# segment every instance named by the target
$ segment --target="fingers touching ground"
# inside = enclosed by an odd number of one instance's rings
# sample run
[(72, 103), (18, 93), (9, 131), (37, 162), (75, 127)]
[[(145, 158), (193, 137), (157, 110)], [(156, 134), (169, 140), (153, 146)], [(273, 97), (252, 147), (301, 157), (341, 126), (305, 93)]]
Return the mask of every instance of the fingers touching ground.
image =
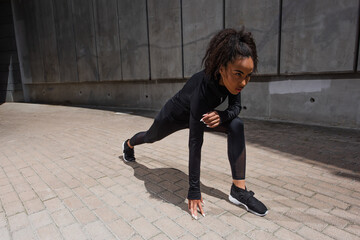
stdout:
[(192, 218), (196, 219), (197, 221), (197, 215), (198, 209), (200, 213), (204, 216), (205, 216), (205, 214), (202, 207), (202, 203), (203, 203), (202, 199), (200, 200), (188, 200), (188, 208), (191, 214)]

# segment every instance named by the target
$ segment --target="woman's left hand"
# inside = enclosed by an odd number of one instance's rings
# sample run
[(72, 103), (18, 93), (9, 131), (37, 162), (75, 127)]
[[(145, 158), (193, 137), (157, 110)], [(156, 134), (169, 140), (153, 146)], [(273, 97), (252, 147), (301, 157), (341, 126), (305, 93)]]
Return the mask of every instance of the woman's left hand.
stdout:
[(201, 214), (201, 215), (205, 217), (205, 214), (202, 207), (203, 203), (203, 201), (202, 196), (200, 200), (192, 200), (188, 199), (188, 208), (190, 212), (193, 219), (197, 220), (197, 210), (198, 208)]
[(201, 121), (205, 124), (210, 128), (214, 128), (220, 125), (220, 117), (216, 110), (211, 112), (207, 113), (203, 115), (203, 118), (199, 121)]

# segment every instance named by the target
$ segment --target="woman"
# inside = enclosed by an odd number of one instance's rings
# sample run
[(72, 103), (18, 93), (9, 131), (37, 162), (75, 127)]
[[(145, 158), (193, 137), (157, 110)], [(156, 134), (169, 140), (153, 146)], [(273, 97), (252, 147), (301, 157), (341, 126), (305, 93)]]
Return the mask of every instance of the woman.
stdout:
[[(123, 143), (123, 157), (126, 162), (135, 161), (134, 152), (134, 146), (145, 143), (153, 143), (181, 129), (189, 128), (189, 175), (188, 206), (193, 218), (197, 219), (197, 208), (204, 217), (202, 206), (202, 199), (200, 189), (200, 160), (204, 131), (207, 130), (226, 133), (228, 145), (228, 156), (231, 167), (233, 182), (230, 193), (229, 199), (232, 203), (243, 206), (249, 211), (260, 216), (264, 216), (268, 213), (265, 205), (255, 198), (253, 191), (247, 191), (245, 183), (245, 172), (246, 158), (243, 122), (237, 117), (241, 109), (241, 97), (240, 93), (249, 81), (252, 73), (256, 71), (258, 61), (256, 47), (252, 34), (243, 30), (225, 29), (216, 34), (211, 40), (207, 49), (203, 62), (205, 69), (191, 77), (180, 91), (166, 103), (159, 113), (148, 131), (138, 133)], [(228, 108), (224, 111), (213, 110), (228, 97)]]

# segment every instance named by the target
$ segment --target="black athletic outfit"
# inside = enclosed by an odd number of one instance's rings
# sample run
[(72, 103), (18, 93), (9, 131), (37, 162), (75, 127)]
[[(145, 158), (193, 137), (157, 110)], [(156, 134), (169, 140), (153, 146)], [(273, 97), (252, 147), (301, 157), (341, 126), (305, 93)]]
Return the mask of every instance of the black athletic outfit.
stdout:
[[(156, 117), (153, 124), (148, 131), (135, 134), (130, 140), (130, 144), (133, 146), (145, 143), (151, 143), (159, 140), (181, 129), (190, 128), (189, 139), (189, 186), (188, 199), (201, 199), (200, 184), (200, 169), (201, 149), (203, 142), (203, 136), (205, 130), (221, 132), (228, 134), (228, 156), (231, 167), (233, 179), (240, 180), (245, 179), (245, 171), (246, 159), (245, 148), (244, 129), (242, 121), (237, 117), (241, 109), (241, 98), (240, 93), (236, 95), (232, 95), (227, 89), (201, 71), (191, 77), (180, 91), (166, 103)], [(205, 124), (200, 121), (204, 114), (212, 111), (223, 102), (228, 96), (229, 107), (224, 111), (217, 111), (220, 117), (221, 121), (220, 125), (215, 128), (207, 128)]]

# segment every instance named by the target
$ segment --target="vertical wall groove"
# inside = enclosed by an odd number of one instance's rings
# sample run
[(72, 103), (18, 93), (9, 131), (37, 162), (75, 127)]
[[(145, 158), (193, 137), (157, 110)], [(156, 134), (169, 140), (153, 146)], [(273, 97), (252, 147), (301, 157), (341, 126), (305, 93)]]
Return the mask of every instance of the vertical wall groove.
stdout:
[(119, 5), (117, 0), (116, 5), (117, 22), (118, 30), (119, 46), (120, 63), (121, 73), (121, 80), (125, 79), (123, 77), (123, 64), (122, 57), (121, 36), (120, 26), (119, 21), (120, 21), (119, 17), (120, 19), (119, 12)]
[(147, 22), (146, 20), (147, 27), (147, 31), (148, 47), (148, 51), (149, 67), (149, 80), (151, 80), (152, 79), (151, 74), (151, 63), (150, 48), (150, 44), (149, 27), (149, 22), (148, 5), (148, 0), (144, 0), (146, 1), (146, 16)]
[(358, 15), (357, 29), (355, 45), (354, 60), (354, 72), (356, 72), (358, 71), (357, 66), (358, 68), (359, 54), (359, 47), (360, 41), (359, 37), (360, 29), (360, 0), (359, 0), (358, 7), (358, 12), (357, 17)]
[(58, 53), (57, 56), (59, 67), (59, 74), (58, 72), (59, 78), (59, 82), (61, 82), (61, 74), (60, 61), (60, 57), (59, 50), (60, 52), (59, 46), (57, 34), (56, 35), (57, 30), (57, 26), (55, 16), (54, 5), (55, 7), (54, 0), (51, 1), (52, 5), (52, 13), (54, 24), (55, 34), (56, 48)]
[(181, 27), (180, 25), (181, 33), (181, 47), (182, 63), (182, 78), (184, 78), (184, 63), (185, 65), (184, 58), (184, 46), (183, 41), (184, 43), (183, 36), (183, 7), (182, 0), (180, 0), (180, 23)]
[(97, 36), (97, 29), (95, 25), (96, 25), (98, 20), (99, 19), (95, 18), (95, 8), (94, 1), (96, 1), (97, 0), (93, 0), (91, 1), (92, 9), (94, 29), (94, 41), (95, 41), (96, 63), (97, 68), (96, 75), (97, 81), (100, 81), (100, 71), (99, 67), (98, 52)]
[(226, 27), (226, 0), (223, 0), (223, 29), (227, 28)]
[(281, 40), (282, 24), (282, 5), (283, 1), (281, 0), (279, 0), (279, 27), (278, 32), (279, 30), (278, 37), (278, 48), (277, 69), (277, 75), (280, 75), (280, 71), (281, 57)]
[(75, 51), (75, 56), (76, 68), (77, 76), (76, 74), (77, 80), (77, 82), (81, 82), (79, 80), (79, 72), (78, 65), (77, 44), (75, 28), (74, 24), (75, 24), (74, 12), (74, 8), (73, 3), (70, 3), (71, 9), (72, 23), (72, 27), (74, 39)]

